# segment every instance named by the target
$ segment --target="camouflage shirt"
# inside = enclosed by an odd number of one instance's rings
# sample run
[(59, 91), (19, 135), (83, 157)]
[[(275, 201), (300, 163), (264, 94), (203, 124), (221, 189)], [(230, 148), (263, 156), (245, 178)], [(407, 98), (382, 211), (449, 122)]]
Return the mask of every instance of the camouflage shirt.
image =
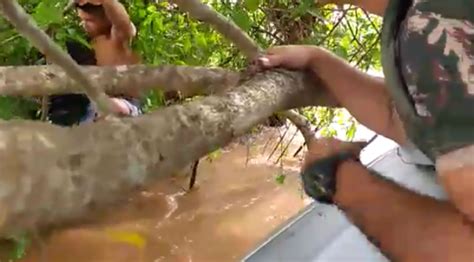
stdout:
[(422, 151), (433, 160), (438, 156), (448, 152), (474, 143), (474, 0), (391, 0), (384, 17), (384, 23), (382, 35), (382, 62), (387, 84), (397, 110), (403, 122), (406, 131), (411, 141)]

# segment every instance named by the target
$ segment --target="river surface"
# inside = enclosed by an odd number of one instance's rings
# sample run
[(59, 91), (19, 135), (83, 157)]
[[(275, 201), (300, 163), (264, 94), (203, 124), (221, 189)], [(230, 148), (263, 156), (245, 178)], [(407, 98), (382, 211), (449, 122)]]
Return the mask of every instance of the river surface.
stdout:
[[(238, 261), (276, 229), (305, 206), (308, 202), (303, 196), (298, 177), (298, 172), (301, 159), (291, 156), (302, 142), (300, 137), (291, 144), (288, 156), (283, 157), (281, 163), (275, 164), (286, 143), (271, 155), (284, 130), (278, 129), (267, 129), (246, 144), (236, 142), (227, 147), (212, 161), (202, 159), (199, 167), (196, 187), (188, 193), (185, 189), (188, 182), (188, 176), (182, 174), (171, 178), (162, 179), (137, 192), (132, 192), (127, 202), (108, 208), (99, 214), (94, 214), (92, 221), (85, 224), (55, 230), (50, 236), (43, 237), (29, 248), (26, 257), (19, 261), (30, 262), (36, 261), (61, 262), (123, 262), (198, 261)], [(276, 182), (276, 176), (284, 173), (286, 178), (283, 184)], [(284, 141), (290, 140), (293, 133), (289, 131)]]

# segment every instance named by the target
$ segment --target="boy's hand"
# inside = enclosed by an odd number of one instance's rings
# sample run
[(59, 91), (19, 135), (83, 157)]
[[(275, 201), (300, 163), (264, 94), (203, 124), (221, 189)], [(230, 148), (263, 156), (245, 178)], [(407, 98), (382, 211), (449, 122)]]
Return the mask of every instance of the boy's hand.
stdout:
[(262, 67), (267, 69), (277, 67), (281, 67), (294, 70), (302, 70), (310, 68), (321, 51), (321, 49), (315, 46), (299, 45), (289, 45), (287, 46), (281, 46), (273, 47), (267, 50), (265, 54), (258, 59)]

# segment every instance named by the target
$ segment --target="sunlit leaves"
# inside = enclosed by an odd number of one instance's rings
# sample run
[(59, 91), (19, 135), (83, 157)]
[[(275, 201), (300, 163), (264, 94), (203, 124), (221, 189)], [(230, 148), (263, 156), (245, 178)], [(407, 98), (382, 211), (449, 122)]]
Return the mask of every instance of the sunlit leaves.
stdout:
[(19, 118), (36, 118), (36, 112), (37, 104), (32, 101), (24, 99), (13, 97), (6, 97), (0, 96), (0, 119), (9, 120)]
[(252, 12), (256, 11), (261, 3), (263, 1), (261, 0), (244, 0), (244, 5), (247, 11)]
[(245, 10), (241, 9), (235, 9), (232, 15), (232, 17), (235, 23), (241, 28), (245, 31), (248, 31), (252, 25), (253, 23), (250, 18), (248, 14)]
[(51, 24), (60, 24), (63, 20), (63, 12), (64, 6), (59, 2), (55, 0), (42, 0), (36, 7), (33, 12), (32, 16), (40, 27), (44, 28)]

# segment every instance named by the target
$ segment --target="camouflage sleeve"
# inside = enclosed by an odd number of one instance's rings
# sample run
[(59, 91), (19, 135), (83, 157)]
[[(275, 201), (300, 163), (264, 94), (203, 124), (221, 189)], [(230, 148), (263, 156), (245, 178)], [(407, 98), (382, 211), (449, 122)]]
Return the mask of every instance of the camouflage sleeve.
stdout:
[(385, 17), (382, 43), (384, 71), (388, 80), (388, 85), (407, 132), (412, 141), (432, 158), (448, 152), (474, 143), (474, 11), (474, 0), (413, 0), (411, 5), (404, 7), (400, 0), (391, 0)]

